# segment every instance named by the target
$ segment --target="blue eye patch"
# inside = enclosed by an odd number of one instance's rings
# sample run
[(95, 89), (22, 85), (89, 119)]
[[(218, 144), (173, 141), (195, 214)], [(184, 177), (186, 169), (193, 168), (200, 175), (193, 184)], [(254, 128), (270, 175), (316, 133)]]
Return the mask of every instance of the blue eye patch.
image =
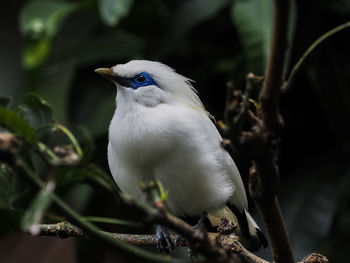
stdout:
[(135, 89), (146, 86), (154, 85), (158, 87), (159, 87), (150, 75), (145, 72), (143, 72), (139, 74), (132, 78), (124, 78), (118, 77), (116, 81), (121, 85), (125, 87), (129, 87)]

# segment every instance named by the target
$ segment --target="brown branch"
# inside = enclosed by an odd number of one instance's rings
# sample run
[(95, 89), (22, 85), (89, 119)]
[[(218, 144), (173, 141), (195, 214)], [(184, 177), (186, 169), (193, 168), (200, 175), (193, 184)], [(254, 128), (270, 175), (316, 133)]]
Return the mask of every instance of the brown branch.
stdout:
[(285, 54), (287, 46), (288, 15), (290, 2), (286, 0), (274, 0), (274, 23), (272, 40), (265, 81), (260, 95), (261, 113), (261, 117), (262, 121), (257, 123), (253, 128), (251, 132), (245, 133), (243, 137), (243, 142), (250, 144), (251, 149), (255, 148), (256, 153), (253, 157), (253, 165), (250, 171), (250, 178), (249, 187), (250, 193), (254, 200), (263, 219), (270, 243), (273, 256), (276, 263), (293, 263), (294, 259), (291, 249), (288, 235), (276, 193), (279, 176), (278, 166), (276, 164), (276, 150), (279, 140), (278, 136), (282, 123), (278, 107), (282, 81), (283, 68), (285, 59)]
[[(66, 221), (65, 221), (54, 224), (40, 224), (40, 230), (39, 235), (49, 236), (53, 236), (61, 238), (75, 237), (78, 238), (86, 238), (90, 239), (91, 237), (78, 227), (77, 227)], [(142, 247), (156, 247), (156, 239), (155, 235), (127, 234), (117, 233), (103, 232), (109, 235), (116, 239), (127, 243), (131, 245)], [(182, 238), (177, 240), (176, 235), (172, 234), (171, 237), (176, 247), (182, 247), (187, 246), (187, 241)]]
[(274, 0), (274, 12), (273, 33), (265, 80), (260, 96), (261, 109), (263, 124), (263, 126), (267, 131), (274, 132), (279, 129), (280, 124), (280, 120), (278, 107), (283, 75), (283, 71), (285, 59), (285, 55), (288, 43), (287, 41), (288, 23), (290, 0)]
[[(224, 262), (234, 262), (257, 263), (269, 263), (269, 262), (258, 257), (244, 248), (240, 243), (237, 236), (232, 233), (232, 231), (230, 232), (208, 233), (208, 239), (211, 246), (222, 248), (227, 254), (232, 256)], [(86, 239), (93, 238), (82, 230), (66, 221), (54, 224), (41, 224), (39, 235), (44, 236), (54, 236), (60, 238), (65, 238), (72, 237)], [(138, 247), (156, 247), (156, 239), (155, 235), (124, 234), (117, 233), (103, 232), (116, 239)], [(183, 238), (176, 239), (176, 235), (172, 234), (171, 237), (174, 242), (175, 247), (183, 247), (188, 246), (187, 240)], [(223, 220), (221, 224), (228, 224), (228, 221)], [(218, 258), (214, 261), (216, 262), (220, 262)]]
[[(258, 263), (270, 263), (262, 258), (260, 258), (244, 248), (240, 243), (238, 237), (231, 232), (233, 231), (227, 231), (227, 224), (231, 224), (227, 220), (223, 219), (219, 228), (219, 233), (208, 233), (209, 240), (212, 245), (216, 245), (224, 249), (229, 254), (237, 256), (237, 258), (233, 257), (233, 262)], [(66, 238), (71, 237), (87, 239), (92, 238), (79, 228), (66, 221), (54, 224), (41, 224), (39, 235), (44, 236), (53, 236), (61, 238)], [(103, 232), (116, 239), (138, 247), (156, 247), (156, 239), (155, 235), (124, 234), (118, 233)], [(300, 263), (328, 263), (328, 259), (324, 256), (316, 253), (312, 253), (303, 259)], [(176, 240), (176, 235), (171, 235), (172, 240), (174, 241), (175, 247), (183, 247), (188, 246), (187, 241), (183, 238)]]

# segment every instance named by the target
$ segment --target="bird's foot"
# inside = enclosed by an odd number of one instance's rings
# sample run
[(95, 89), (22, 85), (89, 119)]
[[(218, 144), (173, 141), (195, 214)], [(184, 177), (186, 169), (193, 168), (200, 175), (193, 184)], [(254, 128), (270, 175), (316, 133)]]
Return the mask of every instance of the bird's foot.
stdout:
[(162, 253), (170, 253), (175, 248), (174, 245), (173, 241), (172, 241), (168, 231), (167, 229), (163, 227), (158, 225), (156, 228), (156, 241), (157, 247), (160, 251)]

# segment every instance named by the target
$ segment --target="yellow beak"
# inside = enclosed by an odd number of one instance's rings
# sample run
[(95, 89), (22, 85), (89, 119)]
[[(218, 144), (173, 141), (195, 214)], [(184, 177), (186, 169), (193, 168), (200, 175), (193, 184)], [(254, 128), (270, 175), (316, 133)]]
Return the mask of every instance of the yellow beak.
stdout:
[(95, 69), (95, 72), (107, 78), (108, 79), (113, 80), (115, 79), (117, 75), (114, 73), (112, 68), (97, 68), (99, 69)]

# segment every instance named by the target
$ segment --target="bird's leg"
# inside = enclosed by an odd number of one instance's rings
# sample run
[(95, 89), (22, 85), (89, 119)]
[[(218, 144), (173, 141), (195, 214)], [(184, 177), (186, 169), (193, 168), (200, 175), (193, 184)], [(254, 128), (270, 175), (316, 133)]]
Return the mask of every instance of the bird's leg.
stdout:
[(168, 253), (174, 249), (174, 245), (172, 241), (168, 231), (165, 227), (158, 225), (156, 227), (156, 239), (157, 247), (160, 251), (162, 253)]
[[(204, 231), (204, 227), (205, 228), (204, 222), (208, 214), (208, 212), (203, 212), (200, 217), (200, 218), (197, 223), (193, 226), (193, 229), (196, 231)], [(194, 262), (197, 257), (197, 254), (192, 243), (190, 242), (188, 242), (188, 254), (190, 258), (191, 258)]]
[(208, 213), (209, 212), (203, 212), (200, 217), (200, 218), (196, 224), (196, 225), (193, 226), (194, 229), (198, 229), (199, 228), (203, 225), (204, 225), (204, 222), (207, 217)]

